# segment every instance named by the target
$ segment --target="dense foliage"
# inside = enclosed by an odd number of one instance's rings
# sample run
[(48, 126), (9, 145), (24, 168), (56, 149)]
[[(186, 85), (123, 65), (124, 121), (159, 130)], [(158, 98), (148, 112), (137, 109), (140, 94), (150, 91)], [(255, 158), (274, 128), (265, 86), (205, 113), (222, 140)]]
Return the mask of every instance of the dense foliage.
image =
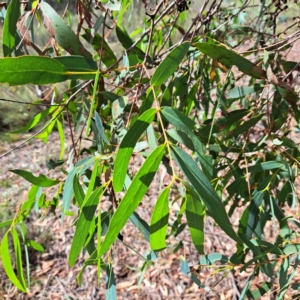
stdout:
[[(26, 238), (25, 220), (34, 208), (62, 214), (62, 219), (72, 216), (71, 205), (77, 208), (74, 218), (75, 232), (69, 255), (69, 265), (73, 267), (83, 248), (88, 254), (81, 271), (89, 265), (95, 265), (100, 276), (102, 269), (107, 273), (107, 298), (116, 298), (110, 252), (116, 240), (122, 240), (121, 230), (129, 219), (149, 243), (149, 255), (145, 259), (142, 272), (168, 244), (168, 239), (177, 234), (187, 225), (194, 245), (201, 256), (199, 266), (210, 265), (216, 272), (252, 269), (252, 273), (240, 294), (240, 299), (249, 298), (257, 299), (267, 292), (282, 300), (287, 290), (300, 289), (293, 280), (300, 262), (298, 230), (300, 223), (291, 213), (298, 210), (297, 182), (299, 161), (299, 113), (297, 87), (298, 62), (286, 60), (286, 55), (299, 37), (296, 1), (204, 1), (200, 4), (182, 0), (153, 2), (128, 0), (100, 1), (76, 0), (77, 22), (65, 7), (61, 16), (45, 1), (29, 1), (20, 5), (19, 0), (10, 0), (0, 11), (4, 21), (2, 42), (4, 57), (0, 59), (0, 82), (12, 85), (51, 85), (38, 100), (32, 98), (32, 104), (46, 106), (24, 127), (14, 133), (33, 131), (32, 137), (38, 137), (46, 143), (53, 129), (59, 132), (61, 147), (60, 156), (48, 162), (49, 174), (36, 176), (25, 170), (10, 170), (32, 183), (27, 200), (22, 204), (14, 218), (0, 224), (6, 231), (1, 241), (1, 257), (3, 266), (11, 282), (23, 293), (28, 289), (24, 274), (23, 244), (42, 250), (39, 244)], [(206, 253), (204, 228), (207, 215), (237, 244), (230, 258), (221, 253)], [(164, 176), (160, 176), (160, 192), (155, 204), (149, 224), (142, 220), (136, 210), (146, 193), (157, 172), (168, 175), (170, 179), (164, 186)], [(196, 268), (187, 269), (187, 261), (182, 261), (182, 269), (198, 285), (209, 293), (210, 289), (197, 276)], [(169, 219), (169, 208), (172, 200), (180, 204), (175, 223)], [(133, 154), (144, 163), (135, 174), (128, 167)], [(265, 276), (260, 288), (253, 289), (251, 281), (262, 272)], [(36, 41), (43, 27), (47, 29), (48, 42), (43, 45)], [(72, 148), (68, 154), (68, 161), (63, 160), (67, 135), (72, 141)], [(59, 169), (62, 175), (57, 178), (50, 177), (53, 169)], [(56, 88), (58, 82), (67, 82), (64, 92)], [(80, 147), (83, 139), (90, 141), (89, 147)], [(170, 195), (175, 189), (179, 195), (173, 200)], [(233, 218), (239, 218), (238, 226), (233, 226)], [(103, 205), (104, 199), (111, 202), (109, 207)], [(188, 224), (182, 224), (184, 213)], [(77, 278), (80, 284), (82, 272)], [(273, 235), (266, 234), (272, 229)]]

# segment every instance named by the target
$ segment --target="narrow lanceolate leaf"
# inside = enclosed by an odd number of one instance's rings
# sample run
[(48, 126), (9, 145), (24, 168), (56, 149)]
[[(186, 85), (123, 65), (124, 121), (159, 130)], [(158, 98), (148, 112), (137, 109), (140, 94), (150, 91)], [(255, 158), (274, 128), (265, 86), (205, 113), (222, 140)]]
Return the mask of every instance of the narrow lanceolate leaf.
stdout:
[(117, 209), (111, 220), (106, 236), (101, 246), (101, 250), (99, 255), (102, 256), (106, 252), (116, 239), (119, 233), (124, 226), (126, 222), (135, 210), (139, 204), (149, 187), (158, 168), (163, 156), (165, 148), (165, 145), (161, 145), (152, 152), (146, 160), (134, 178), (129, 187), (123, 199)]
[(108, 68), (110, 66), (117, 61), (116, 57), (114, 53), (111, 49), (106, 41), (102, 38), (100, 34), (96, 34), (92, 36), (91, 30), (92, 29), (84, 28), (85, 34), (82, 35), (84, 39), (90, 43), (93, 47), (95, 51), (96, 51), (100, 54), (101, 52), (101, 59)]
[(69, 173), (66, 179), (64, 187), (63, 198), (62, 203), (63, 201), (63, 206), (62, 219), (64, 216), (65, 212), (69, 209), (70, 205), (70, 202), (73, 196), (73, 190), (74, 192), (73, 185), (73, 181), (76, 174), (78, 174), (78, 178), (93, 164), (96, 158), (94, 157), (87, 157), (80, 161), (79, 161)]
[[(191, 139), (193, 143), (194, 147), (194, 148), (197, 152), (202, 169), (205, 175), (209, 178), (211, 178), (213, 171), (211, 163), (208, 160), (205, 156), (202, 149), (203, 146), (198, 138), (194, 133), (192, 129), (193, 129), (194, 125), (194, 121), (189, 118), (181, 112), (175, 109), (168, 107), (163, 107), (161, 110), (162, 115), (167, 121), (178, 129), (185, 132)], [(187, 147), (189, 145), (183, 144)]]
[(294, 108), (298, 100), (298, 97), (293, 88), (283, 80), (280, 80), (275, 76), (270, 68), (268, 68), (267, 72), (260, 67), (257, 66), (234, 51), (233, 49), (227, 48), (221, 45), (208, 43), (196, 43), (192, 44), (203, 53), (206, 54), (212, 58), (217, 60), (226, 66), (229, 67), (233, 65), (236, 65), (240, 71), (254, 78), (261, 79), (268, 79), (269, 82), (277, 86), (279, 92), (284, 99)]
[(72, 56), (65, 60), (39, 56), (20, 56), (22, 57), (10, 58), (0, 58), (0, 83), (7, 83), (11, 85), (23, 85), (31, 83), (34, 84), (47, 84), (61, 82), (70, 79), (78, 79), (87, 80), (94, 79), (96, 72), (92, 66), (89, 70), (87, 64), (79, 65), (76, 69), (74, 65), (77, 59)]
[(261, 172), (274, 169), (279, 169), (284, 167), (284, 163), (283, 162), (273, 161), (267, 161), (269, 162), (264, 162), (253, 165), (255, 166), (251, 166), (248, 168), (248, 172), (250, 173), (257, 172)]
[(83, 46), (76, 35), (72, 30), (61, 18), (53, 8), (47, 3), (43, 1), (39, 5), (39, 7), (43, 13), (44, 21), (44, 25), (51, 36), (55, 38), (56, 42), (65, 50), (72, 55), (79, 55), (89, 57), (91, 58), (92, 56)]
[(70, 72), (93, 72), (91, 71), (97, 72), (98, 68), (97, 64), (93, 59), (77, 55), (72, 55), (74, 56), (68, 55), (70, 56), (64, 56), (54, 57), (53, 59), (59, 62), (66, 67), (66, 69)]
[(109, 300), (117, 300), (117, 295), (116, 286), (115, 277), (111, 263), (106, 266), (106, 299)]
[(150, 109), (141, 115), (138, 119), (129, 130), (123, 139), (120, 145), (116, 158), (113, 177), (113, 186), (116, 192), (118, 192), (122, 190), (130, 158), (133, 152), (133, 150), (137, 142), (140, 137), (150, 124), (153, 120), (157, 109)]
[(43, 175), (38, 175), (40, 176), (36, 177), (31, 173), (27, 171), (15, 169), (16, 170), (10, 170), (10, 172), (12, 172), (24, 178), (24, 179), (37, 186), (44, 187), (50, 187), (55, 185), (59, 183), (59, 180), (53, 180)]
[(79, 205), (80, 209), (81, 208), (84, 201), (85, 196), (84, 191), (79, 181), (79, 178), (78, 174), (76, 174), (73, 181), (73, 185), (74, 195), (78, 205)]
[(27, 287), (23, 285), (18, 278), (15, 273), (14, 270), (10, 256), (9, 244), (8, 239), (8, 233), (6, 233), (3, 238), (1, 242), (1, 258), (3, 267), (9, 279), (12, 283), (14, 285), (20, 290), (25, 293), (27, 292), (26, 288)]
[(170, 187), (168, 187), (164, 190), (163, 190), (156, 202), (152, 215), (150, 223), (150, 242), (151, 248), (155, 251), (163, 250), (166, 246), (166, 234), (168, 225), (169, 209), (168, 202), (169, 204), (169, 199)]
[(210, 182), (200, 169), (195, 161), (186, 153), (180, 148), (172, 145), (172, 155), (178, 165), (191, 184), (195, 189), (199, 196), (206, 206), (209, 214), (228, 235), (237, 242), (241, 242), (240, 238), (236, 234), (233, 229), (230, 223), (228, 216), (221, 200), (213, 188)]
[(2, 41), (3, 45), (3, 53), (5, 57), (7, 56), (11, 56), (11, 55), (15, 48), (15, 39), (17, 28), (17, 22), (19, 17), (20, 11), (20, 1), (18, 0), (11, 0), (9, 3), (7, 10), (6, 15), (4, 22), (3, 31)]
[(239, 68), (240, 71), (250, 76), (255, 78), (260, 79), (266, 78), (266, 72), (262, 68), (258, 67), (250, 61), (245, 58), (241, 56), (236, 52), (233, 49), (227, 48), (221, 45), (206, 43), (196, 43), (192, 45), (202, 52), (202, 53), (206, 54), (212, 58), (219, 60), (223, 64), (228, 67), (235, 65)]
[(205, 206), (204, 206), (196, 193), (187, 187), (186, 196), (186, 214), (188, 226), (190, 231), (193, 243), (200, 254), (204, 254), (204, 224)]
[(171, 51), (158, 67), (154, 73), (152, 77), (151, 82), (152, 86), (157, 87), (163, 84), (177, 69), (187, 52), (190, 46), (190, 42), (184, 42)]
[(21, 248), (19, 237), (17, 232), (15, 228), (13, 228), (12, 232), (14, 248), (16, 261), (16, 266), (20, 281), (20, 282), (22, 285), (22, 286), (26, 287), (26, 284), (24, 276), (23, 268), (22, 263), (23, 263), (22, 259)]
[(94, 219), (94, 215), (99, 201), (99, 197), (104, 187), (101, 186), (91, 194), (91, 195), (84, 204), (81, 210), (77, 224), (74, 236), (71, 247), (69, 258), (69, 265), (73, 267), (78, 256), (86, 241), (89, 230), (91, 223)]

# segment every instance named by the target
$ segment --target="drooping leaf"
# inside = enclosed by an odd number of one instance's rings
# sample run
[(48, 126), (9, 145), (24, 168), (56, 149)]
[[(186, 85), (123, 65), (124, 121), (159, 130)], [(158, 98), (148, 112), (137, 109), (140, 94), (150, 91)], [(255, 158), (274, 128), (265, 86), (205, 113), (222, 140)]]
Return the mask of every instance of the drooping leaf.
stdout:
[(109, 248), (113, 243), (117, 237), (119, 233), (142, 199), (151, 183), (156, 172), (158, 168), (162, 158), (165, 150), (165, 145), (161, 145), (152, 152), (148, 157), (132, 181), (124, 197), (118, 207), (111, 220), (108, 231), (102, 245), (101, 244), (100, 256), (102, 256)]
[(83, 38), (90, 43), (91, 43), (95, 51), (97, 51), (100, 56), (100, 52), (101, 54), (101, 59), (105, 65), (106, 67), (110, 67), (111, 65), (117, 61), (116, 57), (114, 53), (111, 49), (106, 41), (102, 38), (100, 34), (96, 34), (92, 37), (91, 30), (92, 29), (84, 28), (85, 34), (83, 34)]
[(56, 120), (56, 125), (58, 130), (60, 142), (61, 148), (59, 157), (61, 162), (61, 160), (62, 160), (65, 149), (65, 136), (62, 123), (57, 119)]
[(23, 285), (18, 278), (15, 273), (14, 270), (10, 256), (10, 251), (8, 239), (8, 233), (6, 233), (3, 238), (1, 242), (1, 258), (3, 267), (10, 281), (20, 290), (25, 293), (27, 292), (26, 286)]
[(19, 0), (11, 0), (9, 3), (8, 8), (7, 6), (6, 16), (4, 20), (3, 31), (2, 41), (3, 45), (3, 53), (5, 57), (10, 56), (13, 52), (15, 48), (15, 43), (17, 31), (17, 23), (20, 13), (20, 5), (21, 5)]
[(143, 133), (147, 128), (154, 118), (156, 111), (154, 108), (147, 111), (139, 117), (137, 121), (132, 126), (124, 137), (120, 145), (117, 155), (115, 163), (113, 178), (113, 185), (116, 192), (118, 192), (122, 190), (130, 158), (133, 152), (133, 150), (138, 140)]
[(168, 225), (169, 209), (169, 199), (170, 187), (168, 187), (162, 191), (157, 200), (155, 206), (153, 210), (151, 219), (150, 224), (150, 243), (151, 247), (154, 251), (158, 251), (163, 250), (166, 246), (166, 233)]
[(79, 176), (77, 173), (74, 177), (73, 181), (73, 185), (74, 195), (77, 202), (80, 208), (81, 208), (84, 201), (85, 195), (82, 187), (79, 181)]
[(161, 85), (173, 74), (180, 64), (188, 51), (190, 46), (190, 42), (184, 42), (172, 50), (162, 62), (155, 71), (151, 79), (151, 84), (153, 87), (157, 87)]
[(140, 232), (142, 233), (146, 241), (149, 242), (150, 240), (150, 228), (147, 222), (142, 219), (135, 211), (130, 217), (130, 221), (136, 226), (139, 231)]
[(63, 205), (63, 210), (62, 217), (63, 219), (64, 215), (68, 210), (70, 206), (70, 202), (72, 198), (73, 194), (73, 180), (75, 175), (79, 173), (79, 177), (94, 163), (95, 157), (87, 157), (77, 163), (69, 173), (66, 179), (64, 187), (63, 196), (63, 201), (62, 199)]
[(50, 187), (55, 185), (59, 183), (59, 180), (53, 180), (49, 178), (44, 175), (40, 175), (37, 177), (35, 177), (32, 173), (28, 172), (29, 171), (14, 169), (16, 170), (10, 170), (10, 172), (12, 172), (22, 177), (29, 182), (37, 186), (44, 187)]
[[(116, 26), (116, 34), (118, 39), (122, 45), (126, 50), (130, 48), (134, 43), (130, 36), (118, 26)], [(131, 52), (137, 55), (140, 60), (144, 60), (145, 56), (145, 54), (141, 49), (136, 46)], [(147, 59), (148, 61), (148, 58)]]
[(98, 113), (96, 112), (94, 113), (95, 123), (96, 127), (99, 134), (102, 140), (108, 145), (109, 145), (109, 142), (106, 137), (104, 128), (102, 122), (102, 121)]
[(198, 196), (197, 193), (187, 186), (186, 195), (186, 214), (188, 226), (190, 231), (193, 243), (200, 254), (204, 254), (204, 222), (205, 208)]
[(12, 231), (13, 240), (15, 255), (16, 266), (20, 282), (23, 287), (26, 287), (26, 284), (24, 276), (23, 267), (22, 265), (23, 263), (21, 251), (21, 246), (18, 233), (17, 232), (15, 228), (13, 228)]
[(117, 300), (116, 284), (115, 280), (115, 276), (113, 271), (112, 264), (108, 264), (106, 267), (106, 299), (109, 300)]
[(81, 209), (74, 236), (71, 247), (68, 261), (70, 266), (74, 266), (76, 260), (78, 256), (86, 241), (89, 230), (91, 223), (94, 219), (94, 215), (99, 201), (99, 197), (104, 187), (101, 186), (93, 192), (83, 205), (82, 209)]
[[(17, 130), (10, 132), (12, 134), (17, 134), (26, 132), (33, 128), (43, 120), (47, 117), (45, 116), (51, 115), (51, 113), (57, 108), (53, 107), (49, 107), (51, 108), (48, 108), (43, 111), (42, 112), (35, 115), (32, 120), (30, 120), (26, 126)], [(0, 63), (1, 65), (1, 60)]]
[(209, 179), (211, 178), (213, 171), (211, 163), (209, 162), (207, 158), (204, 154), (202, 149), (203, 147), (202, 143), (200, 141), (193, 131), (194, 123), (195, 122), (181, 112), (177, 110), (170, 107), (164, 107), (160, 110), (164, 118), (174, 126), (178, 129), (185, 132), (191, 139), (193, 143), (193, 147), (197, 152), (198, 156), (202, 169), (204, 173), (207, 177)]
[(195, 161), (185, 152), (180, 148), (172, 145), (172, 155), (178, 165), (191, 184), (199, 195), (201, 199), (205, 204), (207, 208), (208, 212), (217, 223), (220, 227), (223, 230), (235, 241), (239, 242), (241, 241), (234, 231), (230, 222), (223, 204), (207, 178), (199, 168)]
[(39, 7), (43, 13), (44, 21), (44, 25), (51, 36), (55, 38), (56, 42), (65, 50), (72, 55), (78, 55), (87, 57), (92, 58), (92, 56), (83, 46), (75, 34), (70, 27), (66, 24), (52, 7), (47, 3), (43, 1), (39, 5)]

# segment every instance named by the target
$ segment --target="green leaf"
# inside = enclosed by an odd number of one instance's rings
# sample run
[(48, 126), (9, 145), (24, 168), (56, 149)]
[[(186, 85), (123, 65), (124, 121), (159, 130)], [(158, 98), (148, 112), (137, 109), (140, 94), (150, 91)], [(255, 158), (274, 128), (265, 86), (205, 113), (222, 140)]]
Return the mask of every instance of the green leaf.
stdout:
[(15, 228), (13, 228), (12, 231), (13, 241), (15, 254), (15, 258), (16, 266), (19, 277), (20, 282), (23, 287), (26, 287), (26, 283), (25, 281), (22, 263), (23, 263), (22, 259), (21, 248), (19, 237), (17, 232)]
[(93, 192), (89, 198), (87, 199), (82, 208), (80, 213), (75, 232), (70, 251), (69, 260), (69, 265), (73, 267), (78, 256), (86, 241), (91, 223), (94, 221), (94, 216), (97, 206), (99, 202), (99, 197), (104, 187), (101, 186)]
[(196, 191), (199, 195), (201, 199), (205, 204), (211, 217), (217, 222), (221, 229), (225, 231), (232, 239), (238, 242), (241, 242), (240, 238), (237, 236), (232, 227), (223, 204), (213, 188), (211, 184), (207, 178), (199, 168), (195, 161), (186, 153), (180, 148), (172, 145), (172, 156), (182, 171)]
[(59, 183), (59, 180), (53, 180), (49, 178), (44, 175), (40, 175), (37, 177), (36, 177), (31, 173), (27, 171), (15, 169), (13, 170), (8, 170), (22, 177), (29, 182), (37, 186), (44, 187), (50, 187), (55, 185)]
[(62, 124), (57, 118), (56, 121), (56, 125), (58, 130), (60, 141), (61, 148), (59, 156), (60, 160), (64, 157), (63, 156), (65, 149), (65, 136)]
[(199, 199), (198, 195), (190, 188), (186, 186), (186, 214), (188, 226), (190, 231), (193, 243), (200, 254), (204, 254), (204, 223), (205, 207), (202, 203), (201, 199)]
[[(210, 134), (211, 133), (219, 133), (225, 130), (230, 130), (232, 125), (236, 125), (236, 126), (241, 122), (242, 118), (249, 114), (252, 111), (245, 109), (240, 109), (228, 113), (226, 117), (221, 117), (215, 120), (210, 120), (206, 121), (199, 131), (201, 137), (206, 141), (207, 141)], [(211, 123), (214, 122), (213, 124)]]
[(99, 164), (98, 166), (98, 160), (96, 160), (95, 159), (94, 166), (89, 182), (88, 186), (83, 202), (83, 206), (85, 206), (85, 203), (91, 195), (93, 190), (95, 187), (96, 177), (97, 179), (98, 173)]
[(194, 145), (192, 141), (188, 135), (184, 132), (173, 128), (168, 130), (167, 129), (167, 134), (173, 139), (177, 142), (178, 142), (187, 147), (191, 150), (193, 151), (195, 150)]
[(78, 55), (92, 58), (92, 55), (85, 49), (81, 43), (78, 38), (72, 30), (61, 18), (53, 8), (47, 3), (43, 1), (43, 2), (39, 3), (39, 7), (43, 13), (44, 19), (44, 24), (48, 32), (51, 36), (55, 38), (56, 42), (65, 50), (72, 55)]
[(69, 173), (66, 179), (64, 187), (63, 198), (62, 203), (63, 201), (63, 210), (62, 217), (63, 219), (64, 215), (68, 210), (70, 206), (70, 202), (73, 196), (73, 180), (76, 174), (79, 174), (79, 177), (94, 163), (95, 157), (91, 156), (93, 157), (87, 157), (77, 163), (74, 167)]
[(143, 133), (147, 128), (154, 118), (156, 111), (154, 108), (149, 110), (142, 114), (129, 130), (124, 137), (121, 143), (116, 157), (113, 178), (113, 185), (116, 192), (118, 192), (122, 190), (130, 158), (133, 152), (133, 150), (138, 140)]
[[(116, 26), (116, 34), (118, 39), (122, 45), (126, 50), (130, 48), (134, 43), (134, 42), (127, 33), (120, 28), (121, 27)], [(137, 46), (130, 52), (136, 54), (140, 60), (144, 60), (145, 57), (145, 53), (140, 49)], [(147, 61), (149, 60), (147, 57)]]
[(188, 133), (193, 129), (195, 124), (193, 120), (185, 115), (181, 112), (177, 110), (170, 107), (162, 107), (161, 112), (164, 118), (170, 123), (177, 128)]
[(7, 83), (11, 85), (22, 85), (31, 83), (40, 85), (60, 82), (65, 81), (69, 79), (76, 79), (89, 80), (95, 78), (96, 71), (92, 70), (88, 72), (76, 72), (68, 70), (64, 65), (60, 63), (57, 59), (40, 56), (20, 56), (22, 57), (10, 58), (1, 58), (0, 61), (0, 83)]
[(0, 229), (11, 225), (13, 223), (14, 219), (9, 219), (11, 220), (7, 220), (5, 221), (0, 223)]
[(192, 120), (181, 112), (177, 110), (170, 107), (164, 107), (160, 110), (164, 118), (174, 126), (178, 128), (180, 130), (185, 132), (191, 139), (194, 145), (194, 147), (193, 147), (197, 152), (200, 164), (205, 175), (210, 179), (212, 175), (213, 171), (211, 163), (208, 160), (203, 153), (202, 147), (203, 149), (203, 147), (201, 143), (197, 137), (192, 130), (194, 126), (194, 121)]
[(259, 172), (276, 169), (280, 169), (284, 167), (284, 163), (276, 161), (267, 161), (269, 162), (265, 162), (256, 164), (253, 166), (248, 167), (248, 172), (250, 173)]
[(155, 71), (151, 79), (151, 84), (153, 87), (157, 87), (163, 84), (177, 69), (184, 57), (188, 51), (190, 46), (190, 42), (184, 42), (172, 50), (162, 62)]
[(248, 299), (253, 299), (257, 300), (258, 299), (262, 299), (263, 295), (265, 295), (272, 287), (272, 283), (265, 282), (261, 282), (260, 285), (262, 285), (257, 288), (259, 289), (249, 289), (247, 292)]
[(151, 183), (156, 172), (162, 159), (165, 149), (165, 145), (161, 145), (150, 154), (134, 178), (129, 187), (125, 195), (113, 216), (110, 223), (108, 231), (102, 245), (101, 244), (100, 256), (102, 256), (109, 248), (115, 240), (128, 219), (136, 209), (146, 192)]
[(240, 71), (250, 76), (258, 79), (262, 79), (266, 78), (266, 72), (262, 68), (258, 67), (250, 61), (241, 56), (232, 49), (219, 45), (215, 44), (205, 43), (196, 43), (192, 45), (203, 53), (209, 56), (214, 59), (216, 59), (227, 67), (231, 67), (232, 65), (236, 65)]
[(10, 56), (12, 56), (11, 55), (15, 48), (15, 43), (17, 31), (17, 22), (19, 18), (20, 12), (20, 1), (18, 0), (11, 0), (7, 8), (6, 15), (4, 20), (3, 31), (2, 41), (3, 45), (3, 53), (5, 57)]
[(9, 252), (10, 252), (9, 247), (8, 237), (8, 233), (6, 233), (3, 238), (1, 242), (1, 258), (3, 267), (9, 279), (12, 283), (15, 286), (20, 290), (25, 293), (27, 292), (26, 285), (24, 286), (19, 280), (14, 272)]
[[(28, 131), (34, 127), (46, 117), (46, 116), (51, 115), (52, 112), (56, 109), (58, 109), (55, 107), (51, 107), (46, 109), (40, 113), (36, 114), (32, 120), (30, 120), (26, 126), (17, 130), (10, 132), (12, 134), (16, 134), (23, 133)], [(1, 59), (0, 61), (0, 66), (1, 64)]]
[(150, 228), (147, 222), (145, 222), (135, 211), (130, 217), (130, 221), (136, 226), (139, 231), (140, 232), (142, 233), (146, 241), (149, 242), (150, 240)]
[(244, 97), (250, 94), (257, 92), (261, 92), (263, 88), (261, 85), (257, 84), (253, 85), (255, 86), (239, 86), (234, 88), (229, 91), (228, 92), (228, 97), (232, 99), (239, 99)]
[(215, 264), (216, 261), (220, 261), (222, 265), (223, 264), (227, 264), (229, 261), (228, 257), (225, 256), (219, 253), (211, 253), (209, 254), (201, 257), (201, 258), (199, 262), (200, 266), (201, 265), (209, 266)]
[(42, 253), (44, 253), (44, 247), (42, 245), (38, 243), (33, 240), (26, 240), (26, 245), (33, 248), (34, 249)]
[(95, 111), (94, 115), (96, 128), (97, 128), (98, 133), (103, 141), (108, 145), (109, 145), (109, 142), (106, 137), (104, 129), (101, 118), (100, 118), (99, 114)]
[(113, 101), (112, 106), (112, 116), (114, 120), (118, 118), (123, 112), (128, 102), (128, 97), (126, 96), (122, 96)]
[(80, 208), (82, 208), (82, 205), (84, 201), (85, 195), (82, 186), (80, 185), (79, 178), (78, 174), (77, 173), (74, 177), (73, 183), (74, 195), (77, 202)]
[(108, 264), (106, 267), (106, 298), (104, 299), (111, 300), (117, 300), (116, 284), (115, 279), (114, 273), (113, 271), (112, 264)]
[(116, 56), (107, 43), (99, 34), (95, 34), (94, 38), (91, 33), (91, 29), (85, 28), (84, 27), (85, 34), (82, 35), (85, 40), (92, 44), (93, 47), (95, 51), (97, 51), (100, 56), (101, 50), (102, 48), (102, 51), (101, 58), (106, 67), (110, 67), (111, 65), (117, 61)]
[(77, 55), (72, 55), (74, 56), (63, 56), (55, 57), (52, 59), (57, 61), (61, 64), (70, 72), (94, 72), (94, 76), (98, 69), (97, 63), (93, 60), (93, 59)]
[(151, 219), (150, 224), (150, 243), (151, 247), (154, 251), (158, 251), (163, 250), (166, 246), (166, 234), (168, 225), (169, 209), (169, 199), (170, 187), (168, 187), (162, 191), (157, 200), (155, 206), (153, 210)]

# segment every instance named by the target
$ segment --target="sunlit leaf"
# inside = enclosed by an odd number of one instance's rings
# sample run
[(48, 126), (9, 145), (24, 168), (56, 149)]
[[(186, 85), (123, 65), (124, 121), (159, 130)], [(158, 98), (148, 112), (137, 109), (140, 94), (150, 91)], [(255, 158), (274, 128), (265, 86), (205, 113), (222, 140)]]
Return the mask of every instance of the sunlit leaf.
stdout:
[(6, 233), (3, 238), (1, 242), (1, 258), (3, 267), (10, 281), (20, 290), (25, 293), (27, 292), (26, 286), (23, 285), (18, 278), (15, 273), (14, 270), (10, 256), (10, 252), (8, 238), (8, 233)]
[(193, 243), (200, 254), (204, 254), (204, 225), (205, 207), (202, 203), (201, 199), (198, 197), (197, 193), (188, 187), (187, 186), (186, 195), (186, 214), (188, 226), (190, 231)]
[(152, 86), (157, 87), (163, 84), (175, 71), (178, 67), (182, 61), (188, 50), (189, 50), (190, 44), (189, 42), (184, 42), (172, 50), (162, 62), (155, 71), (151, 79), (151, 82)]
[(81, 209), (74, 236), (71, 247), (68, 261), (70, 266), (74, 266), (76, 260), (78, 256), (86, 241), (89, 230), (91, 223), (94, 219), (94, 215), (99, 201), (99, 197), (103, 189), (102, 185), (92, 193), (90, 197), (86, 200)]
[(22, 177), (29, 182), (37, 186), (44, 187), (50, 187), (59, 183), (59, 180), (53, 180), (49, 178), (44, 175), (40, 175), (37, 177), (35, 177), (32, 173), (28, 172), (29, 171), (14, 169), (16, 170), (10, 170), (10, 172), (12, 172)]
[(157, 109), (150, 109), (140, 116), (136, 122), (132, 126), (124, 137), (120, 145), (117, 155), (115, 163), (113, 178), (113, 185), (116, 192), (118, 192), (122, 190), (130, 158), (133, 152), (133, 150), (138, 140), (143, 133), (147, 128), (154, 118)]
[(139, 204), (149, 187), (158, 168), (163, 156), (165, 149), (165, 145), (161, 145), (152, 152), (148, 157), (132, 181), (124, 197), (120, 203), (111, 220), (108, 231), (102, 245), (101, 244), (100, 256), (102, 256), (109, 248), (113, 243), (126, 222)]
[(179, 147), (173, 146), (172, 149), (172, 155), (174, 159), (180, 168), (183, 173), (187, 178), (196, 191), (199, 195), (201, 199), (205, 204), (207, 208), (208, 212), (223, 230), (233, 239), (238, 242), (240, 242), (239, 238), (234, 231), (226, 213), (224, 206), (216, 192), (214, 190), (209, 181), (192, 158), (185, 152)]
[[(80, 66), (76, 69), (80, 71), (74, 72), (74, 66), (71, 66), (69, 61), (67, 65), (72, 69), (68, 71), (67, 67), (54, 58), (39, 56), (20, 56), (22, 57), (10, 58), (0, 58), (0, 83), (7, 83), (13, 85), (22, 85), (31, 83), (34, 84), (47, 84), (61, 82), (70, 79), (78, 79), (87, 80), (94, 79), (96, 72), (94, 69), (90, 69), (88, 73), (80, 68)], [(72, 58), (67, 59), (72, 61)]]
[(168, 225), (169, 209), (169, 199), (170, 187), (168, 187), (162, 191), (157, 200), (155, 206), (153, 210), (151, 219), (150, 224), (150, 243), (152, 250), (159, 251), (166, 248), (166, 233)]

